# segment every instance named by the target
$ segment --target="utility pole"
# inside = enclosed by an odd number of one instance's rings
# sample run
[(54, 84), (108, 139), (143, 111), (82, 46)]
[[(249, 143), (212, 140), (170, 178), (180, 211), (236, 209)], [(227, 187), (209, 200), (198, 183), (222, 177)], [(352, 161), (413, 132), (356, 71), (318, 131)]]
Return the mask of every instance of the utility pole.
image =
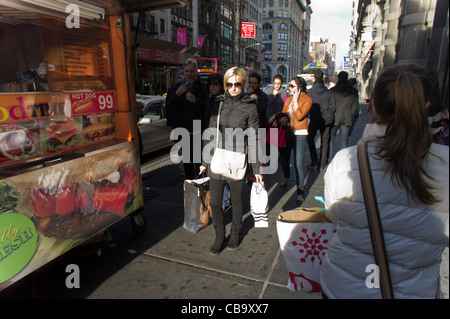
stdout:
[(241, 67), (240, 52), (240, 47), (241, 25), (241, 1), (243, 0), (235, 0), (234, 3), (234, 26), (235, 24), (234, 31), (234, 60), (236, 64), (236, 66)]
[(194, 47), (198, 47), (198, 35), (199, 30), (198, 21), (199, 20), (198, 13), (199, 12), (198, 5), (198, 0), (193, 0), (192, 3), (192, 10), (193, 30), (193, 42), (192, 46)]

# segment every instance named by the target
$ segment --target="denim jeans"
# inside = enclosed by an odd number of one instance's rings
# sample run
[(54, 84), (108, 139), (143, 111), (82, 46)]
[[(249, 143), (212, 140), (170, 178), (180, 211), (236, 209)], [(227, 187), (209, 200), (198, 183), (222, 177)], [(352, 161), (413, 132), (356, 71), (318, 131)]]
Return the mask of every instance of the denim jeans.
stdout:
[[(346, 148), (348, 145), (348, 140), (350, 127), (349, 127), (344, 124), (340, 124), (339, 126), (333, 126), (331, 130), (330, 147), (329, 159), (331, 160), (334, 157), (335, 153), (341, 149)], [(340, 144), (338, 150), (335, 152), (334, 148), (335, 144), (335, 139), (338, 131), (339, 129), (340, 139)]]
[(307, 145), (307, 135), (295, 135), (294, 150), (294, 162), (296, 175), (297, 189), (297, 195), (303, 195), (303, 190), (305, 175), (304, 158)]

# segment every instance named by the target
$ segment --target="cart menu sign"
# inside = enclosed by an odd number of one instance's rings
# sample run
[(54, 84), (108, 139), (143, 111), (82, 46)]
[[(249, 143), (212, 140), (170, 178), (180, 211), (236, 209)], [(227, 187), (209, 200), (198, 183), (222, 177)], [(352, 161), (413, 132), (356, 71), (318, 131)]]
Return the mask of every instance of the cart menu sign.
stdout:
[[(0, 105), (0, 167), (15, 162), (64, 151), (73, 148), (114, 138), (115, 134), (114, 114), (117, 103), (115, 91), (100, 91), (95, 92), (79, 92), (63, 93), (60, 101), (49, 102), (51, 94), (11, 94), (3, 96)], [(52, 120), (52, 112), (61, 114), (68, 115), (63, 121)], [(65, 110), (66, 101), (69, 106), (69, 110)]]
[(41, 23), (43, 30), (44, 46), (48, 69), (48, 78), (50, 86), (53, 90), (99, 90), (112, 89), (113, 84), (110, 65), (109, 40), (108, 29), (97, 28), (81, 25), (81, 28), (76, 28), (68, 29), (65, 25), (65, 20), (55, 18), (41, 15)]

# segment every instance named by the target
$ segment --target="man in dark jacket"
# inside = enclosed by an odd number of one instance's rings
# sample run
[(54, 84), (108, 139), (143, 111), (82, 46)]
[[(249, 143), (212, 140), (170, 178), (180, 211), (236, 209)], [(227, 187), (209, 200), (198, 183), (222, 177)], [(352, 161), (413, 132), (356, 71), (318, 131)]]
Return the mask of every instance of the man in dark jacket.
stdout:
[(268, 104), (268, 97), (266, 93), (261, 90), (261, 82), (262, 78), (258, 73), (254, 72), (249, 75), (249, 86), (247, 92), (249, 95), (254, 94), (257, 96), (257, 104), (260, 126), (260, 128), (266, 128), (267, 122), (266, 115)]
[(348, 73), (342, 70), (338, 75), (338, 83), (331, 90), (334, 96), (336, 108), (334, 125), (331, 130), (330, 149), (330, 161), (335, 156), (334, 147), (336, 135), (338, 130), (340, 131), (340, 149), (346, 148), (348, 144), (349, 131), (352, 125), (358, 109), (358, 92), (348, 81)]
[(194, 179), (200, 163), (194, 163), (193, 156), (193, 134), (201, 134), (201, 125), (193, 127), (194, 120), (203, 120), (206, 107), (206, 99), (207, 99), (205, 86), (197, 76), (197, 62), (192, 59), (187, 59), (183, 68), (184, 74), (184, 79), (174, 84), (169, 91), (166, 99), (167, 125), (173, 128), (184, 128), (190, 133), (190, 157), (189, 161), (183, 161), (186, 179)]
[[(325, 112), (322, 107), (331, 109), (334, 114), (335, 110), (335, 103), (333, 95), (330, 90), (327, 89), (323, 82), (323, 72), (317, 69), (314, 73), (314, 77), (315, 81), (312, 88), (308, 91), (308, 95), (312, 100), (312, 106), (309, 113), (310, 121), (308, 128), (308, 135), (307, 140), (310, 153), (311, 161), (308, 165), (308, 169), (318, 165), (321, 170), (326, 166), (329, 152), (330, 131), (333, 123), (326, 123), (323, 115)], [(320, 131), (321, 140), (320, 153), (320, 163), (317, 156), (315, 142), (315, 137), (318, 131)]]
[(285, 97), (287, 93), (286, 89), (282, 87), (283, 79), (282, 75), (276, 74), (273, 78), (273, 86), (266, 90), (266, 95), (267, 93), (268, 98), (266, 118), (268, 122), (272, 116), (282, 111)]

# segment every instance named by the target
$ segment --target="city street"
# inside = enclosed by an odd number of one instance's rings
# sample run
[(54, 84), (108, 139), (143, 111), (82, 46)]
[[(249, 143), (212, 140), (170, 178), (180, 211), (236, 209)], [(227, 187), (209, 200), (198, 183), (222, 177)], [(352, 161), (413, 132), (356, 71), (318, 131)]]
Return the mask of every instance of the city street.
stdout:
[[(124, 299), (182, 299), (177, 304), (179, 308), (170, 310), (176, 313), (189, 303), (200, 305), (199, 299), (231, 299), (243, 302), (247, 299), (321, 299), (321, 295), (291, 291), (286, 287), (288, 275), (280, 249), (276, 228), (276, 219), (280, 213), (295, 208), (295, 176), (292, 172), (287, 188), (283, 189), (277, 185), (282, 179), (281, 166), (276, 174), (265, 176), (265, 184), (269, 194), (269, 228), (254, 228), (253, 218), (249, 211), (248, 197), (245, 203), (246, 213), (243, 219), (243, 241), (236, 251), (225, 250), (217, 256), (211, 256), (208, 252), (214, 238), (214, 230), (212, 224), (195, 234), (183, 228), (183, 203), (182, 178), (178, 165), (172, 164), (168, 158), (168, 149), (145, 157), (142, 166), (145, 208), (142, 214), (148, 220), (145, 232), (138, 234), (134, 233), (127, 218), (112, 226), (100, 241), (77, 248), (37, 271), (20, 282), (0, 293), (0, 298), (39, 298)], [(323, 172), (308, 169), (306, 200), (302, 207), (322, 207), (313, 197), (323, 195)], [(66, 287), (67, 272), (66, 267), (72, 264), (78, 266), (80, 271), (80, 288), (70, 288)], [(362, 111), (349, 144), (354, 146), (360, 137), (367, 119), (367, 104), (362, 104)], [(448, 299), (448, 247), (445, 251), (442, 269), (442, 287)], [(226, 213), (227, 234), (231, 223), (231, 215), (229, 209)], [(245, 189), (250, 193), (250, 185)]]

